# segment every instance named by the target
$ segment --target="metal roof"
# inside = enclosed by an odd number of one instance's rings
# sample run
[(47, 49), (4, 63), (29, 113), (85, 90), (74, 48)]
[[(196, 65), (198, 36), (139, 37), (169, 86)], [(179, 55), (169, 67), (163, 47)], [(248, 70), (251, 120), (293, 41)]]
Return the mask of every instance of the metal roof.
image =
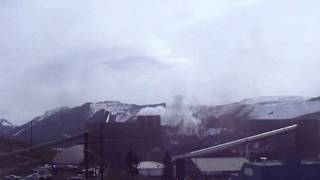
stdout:
[(143, 161), (139, 163), (137, 167), (139, 169), (157, 169), (161, 168), (160, 169), (164, 168), (164, 165), (162, 163), (151, 161)]
[(236, 171), (240, 171), (244, 163), (249, 162), (248, 160), (242, 157), (229, 157), (225, 158), (192, 158), (191, 160), (201, 172), (205, 173), (224, 172)]

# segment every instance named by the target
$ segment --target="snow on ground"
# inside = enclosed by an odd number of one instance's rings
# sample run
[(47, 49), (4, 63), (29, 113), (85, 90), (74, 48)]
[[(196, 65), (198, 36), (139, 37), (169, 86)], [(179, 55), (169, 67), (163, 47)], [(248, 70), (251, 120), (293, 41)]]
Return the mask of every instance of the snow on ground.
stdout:
[(320, 101), (310, 101), (303, 100), (299, 101), (282, 101), (263, 104), (257, 104), (253, 107), (253, 111), (251, 112), (250, 117), (252, 119), (289, 119), (301, 116), (307, 114), (314, 113), (320, 111)]
[(17, 132), (12, 135), (12, 136), (16, 136), (23, 132), (25, 129), (23, 128), (21, 129)]
[(63, 111), (69, 110), (71, 108), (65, 107), (61, 107), (47, 111), (41, 116), (36, 120), (39, 121), (40, 121), (57, 113)]
[(135, 115), (134, 106), (136, 105), (122, 103), (118, 101), (104, 101), (106, 102), (91, 103), (90, 105), (91, 111), (88, 119), (97, 112), (102, 109), (106, 111), (112, 112), (111, 113), (112, 115), (116, 115), (116, 121), (119, 122), (124, 122), (126, 121), (134, 115)]
[(261, 97), (245, 99), (239, 102), (242, 104), (256, 104), (263, 103), (280, 102), (299, 102), (307, 100), (306, 98), (299, 96), (261, 96)]
[(4, 126), (5, 127), (13, 127), (16, 125), (14, 125), (10, 122), (5, 119), (0, 119), (0, 125)]
[(91, 103), (90, 106), (91, 111), (90, 112), (89, 117), (88, 119), (101, 109), (111, 112), (112, 115), (116, 115), (116, 122), (125, 122), (134, 116), (136, 116), (139, 112), (141, 109), (152, 108), (162, 107), (164, 105), (162, 104), (140, 105), (130, 104), (122, 103), (119, 101), (105, 101), (103, 102)]
[(250, 99), (246, 99), (242, 101), (235, 103), (225, 105), (215, 106), (209, 109), (208, 114), (217, 118), (230, 115), (235, 118), (246, 117), (250, 119), (289, 119), (298, 117), (307, 114), (314, 113), (320, 111), (320, 101), (312, 101), (302, 97), (298, 96), (275, 96), (271, 97), (262, 97)]

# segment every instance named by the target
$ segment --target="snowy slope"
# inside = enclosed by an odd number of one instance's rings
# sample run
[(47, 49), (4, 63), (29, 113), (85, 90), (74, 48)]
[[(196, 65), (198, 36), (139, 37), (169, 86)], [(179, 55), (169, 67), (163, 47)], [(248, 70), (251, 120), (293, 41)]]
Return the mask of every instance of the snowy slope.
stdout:
[(28, 130), (29, 128), (30, 130), (31, 122), (32, 120), (32, 125), (34, 126), (38, 124), (42, 121), (47, 119), (54, 115), (68, 111), (71, 108), (67, 107), (59, 107), (54, 109), (46, 111), (40, 116), (34, 118), (30, 121), (20, 126), (15, 128), (15, 131), (10, 135), (13, 137), (15, 137), (21, 135), (25, 135)]
[(228, 118), (241, 119), (268, 119), (272, 120), (279, 119), (290, 119), (298, 117), (307, 114), (314, 113), (320, 111), (320, 100), (312, 100), (298, 96), (275, 96), (273, 97), (263, 97), (248, 99), (238, 102), (230, 104), (218, 106), (208, 107), (207, 106), (203, 107), (195, 108), (195, 112), (198, 116), (203, 117), (213, 117), (217, 119), (224, 119)]
[(80, 106), (74, 107), (73, 108), (63, 107), (47, 111), (42, 115), (35, 118), (21, 126), (15, 128), (13, 132), (11, 133), (11, 137), (19, 140), (26, 141), (30, 139), (31, 125), (32, 120), (32, 130), (35, 143), (36, 142), (43, 142), (48, 140), (52, 140), (67, 135), (71, 135), (81, 133), (85, 127), (86, 122), (94, 122), (101, 121), (101, 116), (98, 115), (102, 110), (110, 112), (116, 118), (112, 120), (119, 122), (124, 122), (137, 115), (140, 110), (146, 107), (161, 106), (165, 106), (165, 104), (145, 105), (139, 105), (122, 103), (118, 101), (103, 101), (105, 102), (90, 103), (86, 103)]
[(131, 118), (133, 116), (137, 114), (140, 109), (138, 105), (122, 103), (118, 101), (104, 101), (106, 102), (102, 102), (92, 103), (90, 105), (90, 111), (89, 118), (97, 112), (102, 109), (103, 110), (111, 112), (111, 114), (116, 116), (116, 121), (119, 122), (124, 122)]
[(254, 104), (252, 112), (250, 114), (250, 118), (253, 119), (290, 119), (298, 117), (307, 114), (314, 113), (320, 111), (320, 101), (310, 101), (306, 99), (296, 98), (298, 99), (282, 99), (280, 98), (276, 101), (268, 101), (264, 103), (258, 103)]
[(164, 107), (166, 106), (165, 103), (158, 104), (140, 105), (132, 104), (122, 103), (119, 101), (103, 101), (105, 102), (90, 103), (90, 109), (89, 118), (91, 117), (97, 112), (102, 109), (103, 110), (111, 112), (112, 115), (116, 116), (116, 122), (125, 122), (131, 118), (137, 115), (140, 110), (149, 107)]
[(5, 119), (0, 119), (0, 136), (8, 136), (16, 127), (16, 126), (7, 120)]
[(42, 120), (47, 118), (55, 114), (59, 113), (64, 112), (70, 109), (69, 107), (60, 107), (50, 110), (47, 111), (42, 115), (36, 118), (35, 119), (35, 120), (39, 121), (43, 121)]
[(13, 127), (16, 126), (12, 124), (12, 123), (5, 119), (0, 119), (0, 126), (5, 127)]

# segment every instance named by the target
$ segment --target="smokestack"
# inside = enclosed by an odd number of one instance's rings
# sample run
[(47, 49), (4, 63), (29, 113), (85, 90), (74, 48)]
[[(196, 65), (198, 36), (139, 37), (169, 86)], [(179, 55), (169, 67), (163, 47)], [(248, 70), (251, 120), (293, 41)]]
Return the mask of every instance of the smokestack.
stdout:
[(176, 173), (175, 171), (176, 179), (179, 180), (185, 180), (185, 159), (176, 159), (175, 162), (176, 169), (175, 167)]
[(319, 154), (319, 145), (318, 141), (319, 137), (319, 121), (315, 119), (304, 119), (298, 121), (298, 127), (296, 131), (296, 150), (297, 156), (301, 157), (302, 158), (314, 158), (318, 156)]

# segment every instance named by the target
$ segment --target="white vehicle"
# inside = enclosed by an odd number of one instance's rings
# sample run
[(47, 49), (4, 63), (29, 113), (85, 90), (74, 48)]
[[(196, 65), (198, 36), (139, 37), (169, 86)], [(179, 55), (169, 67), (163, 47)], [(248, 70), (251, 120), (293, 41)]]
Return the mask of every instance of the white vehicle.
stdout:
[(5, 176), (5, 178), (3, 179), (8, 180), (14, 180), (21, 179), (21, 177), (20, 176), (12, 175), (8, 175), (10, 176)]
[(71, 170), (76, 169), (79, 167), (75, 165), (70, 165), (60, 164), (56, 164), (52, 166), (54, 167), (52, 168), (57, 169), (70, 169)]
[(38, 173), (41, 172), (45, 172), (53, 169), (52, 168), (51, 166), (41, 166), (43, 167), (38, 167), (34, 169), (33, 170), (33, 171)]
[(75, 165), (67, 165), (67, 168), (70, 169), (77, 169), (79, 167)]
[(25, 179), (31, 179), (29, 180), (33, 179), (32, 180), (36, 179), (36, 176), (39, 174), (36, 173), (32, 173), (34, 174), (31, 174), (25, 177)]
[(20, 179), (21, 180), (36, 180), (37, 174), (38, 173), (35, 173), (31, 174), (25, 177)]

